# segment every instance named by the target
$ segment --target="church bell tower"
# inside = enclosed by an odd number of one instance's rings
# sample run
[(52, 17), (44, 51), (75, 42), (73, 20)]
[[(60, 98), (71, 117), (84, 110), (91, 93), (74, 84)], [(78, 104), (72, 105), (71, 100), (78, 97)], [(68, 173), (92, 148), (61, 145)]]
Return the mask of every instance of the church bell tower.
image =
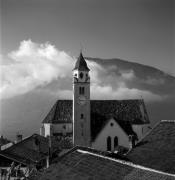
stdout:
[(90, 147), (91, 142), (90, 125), (90, 78), (89, 73), (90, 69), (89, 69), (85, 60), (81, 52), (79, 56), (75, 65), (75, 67), (73, 70), (73, 143), (75, 147), (77, 145)]

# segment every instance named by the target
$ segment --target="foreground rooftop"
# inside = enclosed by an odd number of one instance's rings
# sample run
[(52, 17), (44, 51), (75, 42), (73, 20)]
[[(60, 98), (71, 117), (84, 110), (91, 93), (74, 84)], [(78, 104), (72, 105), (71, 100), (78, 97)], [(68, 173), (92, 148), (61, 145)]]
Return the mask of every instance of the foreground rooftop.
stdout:
[(47, 170), (39, 174), (35, 177), (30, 177), (34, 180), (58, 180), (56, 179), (63, 180), (115, 180), (123, 180), (121, 179), (134, 180), (171, 180), (175, 179), (175, 174), (166, 173), (149, 168), (137, 165), (127, 161), (127, 160), (110, 157), (106, 154), (97, 151), (91, 150), (88, 148), (76, 147), (71, 150), (60, 158), (58, 159), (56, 163), (50, 166)]
[(175, 174), (175, 124), (175, 120), (163, 120), (157, 124), (137, 145), (137, 146), (128, 153), (127, 157), (134, 163), (142, 165), (151, 168), (166, 172)]

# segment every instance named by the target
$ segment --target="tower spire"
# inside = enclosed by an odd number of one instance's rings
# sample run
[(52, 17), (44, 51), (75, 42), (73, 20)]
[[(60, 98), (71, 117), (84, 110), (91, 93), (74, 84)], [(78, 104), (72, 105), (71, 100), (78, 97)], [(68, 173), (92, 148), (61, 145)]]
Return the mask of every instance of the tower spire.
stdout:
[(75, 66), (74, 70), (86, 71), (90, 71), (90, 69), (89, 69), (85, 60), (82, 53), (82, 49), (80, 52), (80, 54), (75, 65)]

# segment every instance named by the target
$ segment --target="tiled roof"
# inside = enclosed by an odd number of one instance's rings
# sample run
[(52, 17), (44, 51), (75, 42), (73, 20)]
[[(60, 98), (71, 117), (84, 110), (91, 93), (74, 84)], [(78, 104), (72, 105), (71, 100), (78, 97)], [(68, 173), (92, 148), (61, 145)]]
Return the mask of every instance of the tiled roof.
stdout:
[(72, 100), (58, 100), (51, 109), (49, 113), (47, 115), (43, 121), (43, 123), (71, 123), (72, 121)]
[(127, 156), (132, 162), (152, 168), (166, 172), (171, 173), (175, 173), (175, 125), (175, 121), (162, 121), (154, 127), (151, 132), (140, 141), (135, 148), (130, 151)]
[(87, 149), (83, 149), (79, 147), (79, 148), (73, 150), (67, 153), (60, 158), (58, 162), (52, 165), (45, 171), (34, 178), (33, 180), (44, 180), (48, 179), (57, 180), (57, 179), (62, 180), (124, 180), (161, 180), (175, 180), (175, 175), (165, 173), (151, 169), (140, 166), (135, 165), (129, 162), (109, 157), (101, 153), (91, 151)]
[(90, 69), (89, 69), (85, 60), (82, 54), (82, 51), (79, 56), (77, 61), (76, 62), (74, 70), (86, 71), (90, 71)]
[[(48, 142), (47, 138), (44, 137), (36, 134), (33, 135), (19, 142), (4, 150), (0, 152), (0, 155), (18, 162), (25, 164), (32, 163), (36, 163), (45, 158), (48, 152)], [(38, 146), (37, 150), (35, 145), (31, 145), (34, 143)]]
[[(128, 122), (132, 124), (144, 124), (149, 123), (149, 120), (145, 106), (144, 101), (140, 99), (135, 99), (137, 100), (91, 100), (91, 131), (92, 139), (94, 139), (101, 130), (104, 125), (109, 118), (113, 117), (119, 121), (125, 121), (128, 126)], [(43, 123), (71, 123), (72, 121), (72, 100), (58, 100), (54, 105), (51, 110), (43, 121)], [(121, 125), (123, 128), (125, 123), (121, 122)]]

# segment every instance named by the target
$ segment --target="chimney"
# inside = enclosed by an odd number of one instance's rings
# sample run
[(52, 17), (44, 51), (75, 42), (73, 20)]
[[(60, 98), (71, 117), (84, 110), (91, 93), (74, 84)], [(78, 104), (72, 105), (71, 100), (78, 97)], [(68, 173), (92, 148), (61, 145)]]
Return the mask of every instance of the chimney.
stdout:
[(135, 136), (133, 135), (129, 135), (129, 148), (131, 149), (135, 147)]
[(22, 142), (22, 134), (17, 133), (16, 138), (16, 143), (20, 142), (21, 140)]

